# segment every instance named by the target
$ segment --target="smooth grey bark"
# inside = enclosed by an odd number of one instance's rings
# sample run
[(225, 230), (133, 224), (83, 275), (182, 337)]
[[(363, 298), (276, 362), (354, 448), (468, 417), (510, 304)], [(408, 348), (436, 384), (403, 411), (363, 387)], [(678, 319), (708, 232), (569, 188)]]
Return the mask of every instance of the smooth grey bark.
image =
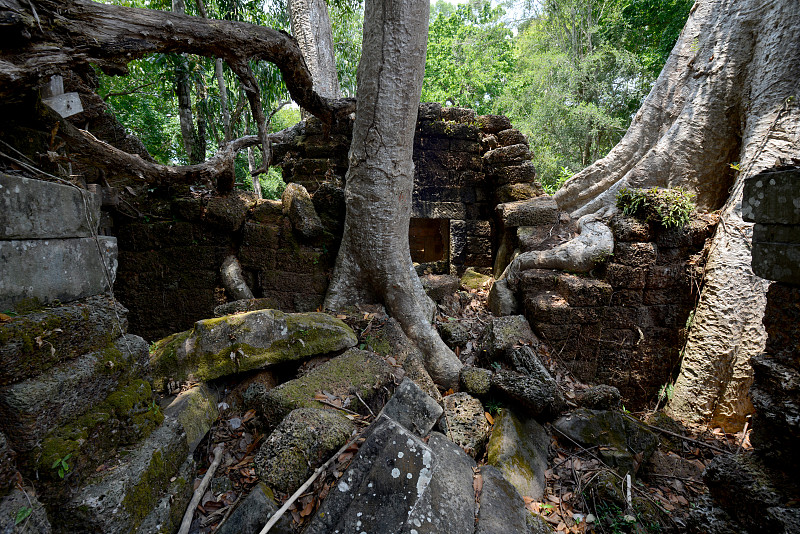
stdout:
[[(764, 338), (762, 319), (767, 283), (752, 274), (750, 252), (752, 226), (741, 220), (742, 180), (785, 158), (796, 156), (800, 139), (800, 115), (796, 103), (800, 85), (800, 3), (793, 0), (698, 0), (658, 80), (620, 143), (606, 156), (572, 177), (554, 196), (560, 208), (577, 217), (592, 213), (607, 217), (615, 212), (615, 194), (624, 187), (683, 187), (696, 194), (698, 208), (708, 210), (722, 208), (720, 222), (712, 244), (702, 290), (669, 410), (674, 416), (692, 423), (707, 422), (738, 430), (751, 407), (746, 396), (752, 377), (748, 359), (763, 350)], [(735, 173), (730, 165), (740, 161), (741, 172)]]
[(297, 41), (312, 77), (314, 90), (322, 96), (330, 98), (341, 98), (341, 92), (337, 73), (334, 55), (331, 23), (327, 6), (325, 0), (289, 0), (288, 4), (290, 17), (291, 31)]
[(444, 344), (430, 321), (432, 308), (412, 265), (408, 240), (414, 165), (412, 161), (413, 141), (425, 61), (429, 9), (427, 0), (368, 0), (365, 8), (362, 58), (357, 73), (358, 100), (345, 189), (347, 211), (343, 238), (325, 303), (329, 310), (360, 302), (382, 302), (423, 353), (426, 368), (436, 382), (447, 387), (456, 387), (461, 364), (453, 352)]

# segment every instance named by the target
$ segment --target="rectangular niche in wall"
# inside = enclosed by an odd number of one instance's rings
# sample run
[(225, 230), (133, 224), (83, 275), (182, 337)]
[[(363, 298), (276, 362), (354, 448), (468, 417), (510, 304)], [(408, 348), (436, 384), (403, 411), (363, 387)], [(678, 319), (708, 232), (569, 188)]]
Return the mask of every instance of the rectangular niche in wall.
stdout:
[(450, 226), (448, 219), (423, 219), (411, 218), (409, 232), (409, 239), (412, 261), (422, 264), (441, 262), (449, 262)]

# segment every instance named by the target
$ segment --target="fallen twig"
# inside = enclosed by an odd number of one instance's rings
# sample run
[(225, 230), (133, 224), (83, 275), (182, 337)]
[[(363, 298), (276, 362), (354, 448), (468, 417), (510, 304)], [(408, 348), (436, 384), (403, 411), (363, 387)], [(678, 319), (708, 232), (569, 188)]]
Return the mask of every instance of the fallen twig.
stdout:
[(326, 469), (360, 437), (362, 433), (359, 433), (350, 440), (322, 465), (314, 471), (307, 481), (300, 486), (287, 500), (283, 505), (268, 521), (259, 534), (267, 534), (294, 502), (304, 494), (305, 490), (309, 488), (322, 472)]
[(632, 420), (665, 434), (678, 438), (688, 442), (696, 444), (724, 454), (730, 454), (731, 451), (722, 449), (708, 443), (691, 438), (682, 435), (647, 423), (634, 418), (626, 414), (626, 416)]
[(206, 490), (210, 484), (214, 474), (222, 459), (223, 449), (222, 445), (218, 445), (214, 450), (214, 456), (212, 462), (198, 487), (195, 491), (183, 517), (178, 534), (188, 534), (191, 525), (194, 512)]

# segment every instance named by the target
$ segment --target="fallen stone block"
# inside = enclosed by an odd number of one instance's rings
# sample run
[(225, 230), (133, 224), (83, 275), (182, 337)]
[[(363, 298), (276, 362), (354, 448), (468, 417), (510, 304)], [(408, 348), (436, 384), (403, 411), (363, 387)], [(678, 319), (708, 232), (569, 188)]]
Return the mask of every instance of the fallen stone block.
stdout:
[(115, 339), (127, 331), (127, 310), (120, 304), (107, 296), (94, 296), (55, 307), (46, 308), (13, 317), (6, 322), (0, 323), (0, 385), (4, 385), (40, 374), (54, 365), (107, 346)]
[(302, 185), (291, 183), (286, 186), (282, 196), (283, 211), (289, 217), (295, 230), (305, 239), (310, 239), (320, 236), (324, 230), (322, 223), (316, 211), (310, 195), (306, 189)]
[[(53, 531), (45, 509), (32, 490), (28, 489), (25, 493), (19, 489), (15, 489), (0, 501), (0, 532), (12, 534), (22, 533), (49, 534)], [(16, 524), (16, 519), (23, 509), (30, 509), (29, 515), (24, 521), (24, 527)]]
[(526, 496), (538, 501), (542, 499), (546, 485), (545, 474), (548, 464), (549, 437), (542, 426), (533, 419), (521, 420), (507, 407), (496, 417), (487, 449), (488, 455), (488, 463), (500, 470), (503, 475), (517, 490), (522, 496)]
[(154, 388), (163, 390), (166, 379), (207, 381), (219, 377), (290, 361), (302, 360), (316, 355), (322, 355), (355, 346), (357, 339), (354, 333), (344, 322), (327, 314), (317, 312), (288, 314), (275, 310), (259, 310), (251, 312), (198, 321), (192, 330), (172, 335), (156, 343), (151, 354), (151, 365), (154, 376)]
[(457, 277), (448, 275), (431, 275), (420, 276), (420, 280), (427, 295), (435, 302), (441, 302), (443, 298), (454, 293), (458, 290), (459, 280)]
[(272, 489), (284, 494), (291, 494), (307, 480), (314, 470), (326, 461), (349, 440), (355, 428), (352, 422), (336, 411), (326, 409), (308, 408), (300, 408), (293, 411), (286, 416), (260, 447), (254, 461), (257, 476)]
[(463, 390), (475, 397), (481, 398), (485, 397), (490, 393), (491, 387), (491, 379), (492, 373), (490, 370), (478, 367), (465, 366), (461, 371), (460, 376), (460, 385)]
[[(263, 483), (258, 483), (231, 514), (227, 521), (217, 530), (215, 534), (259, 534), (271, 517), (278, 511), (278, 507), (275, 503), (272, 490)], [(292, 534), (291, 521), (286, 513), (270, 531), (276, 534)]]
[(217, 404), (218, 400), (216, 392), (203, 383), (180, 393), (173, 397), (166, 397), (161, 404), (164, 415), (178, 420), (186, 433), (190, 453), (194, 452), (197, 446), (219, 416), (219, 412)]
[(0, 415), (3, 421), (3, 428), (18, 450), (28, 450), (51, 430), (80, 416), (92, 406), (103, 400), (122, 383), (147, 373), (147, 344), (141, 337), (126, 334), (104, 350), (93, 352), (54, 368), (39, 376), (4, 388), (0, 394)]
[(31, 299), (37, 299), (44, 303), (59, 301), (66, 302), (104, 293), (110, 289), (114, 282), (117, 266), (117, 241), (115, 237), (101, 236), (96, 238), (84, 238), (0, 241), (0, 262), (4, 267), (3, 275), (0, 279), (0, 310), (11, 310), (20, 302)]
[(52, 182), (0, 173), (0, 240), (55, 239), (90, 237), (97, 232), (100, 216), (101, 196), (80, 188)]
[[(178, 420), (166, 419), (164, 424), (134, 449), (120, 459), (118, 464), (90, 478), (87, 485), (78, 490), (71, 499), (60, 504), (59, 528), (72, 532), (101, 532), (109, 534), (118, 534), (137, 531), (139, 527), (158, 504), (164, 491), (170, 486), (170, 479), (176, 475), (180, 467), (187, 460), (188, 450), (185, 434)], [(191, 482), (186, 487), (191, 492)]]
[(418, 501), (428, 488), (435, 465), (433, 452), (421, 439), (383, 415), (375, 424), (366, 440), (361, 446), (351, 465), (328, 496), (307, 529), (305, 534), (327, 534), (333, 532), (379, 532), (383, 534), (393, 534), (401, 531)]
[[(297, 408), (324, 408), (323, 404), (315, 400), (315, 395), (324, 391), (340, 398), (346, 398), (352, 395), (351, 389), (357, 391), (365, 402), (375, 404), (376, 399), (381, 395), (382, 389), (390, 384), (394, 376), (391, 367), (375, 354), (357, 349), (350, 349), (343, 354), (312, 370), (302, 377), (289, 381), (269, 390), (259, 383), (252, 384), (243, 395), (245, 404), (253, 408), (265, 418), (269, 427), (274, 428), (284, 417)], [(351, 408), (367, 411), (357, 399)]]
[(492, 388), (498, 395), (514, 402), (519, 403), (520, 409), (527, 416), (546, 420), (555, 416), (566, 406), (563, 395), (554, 380), (549, 376), (523, 374), (510, 371), (499, 371), (492, 376)]
[(483, 479), (477, 525), (475, 529), (475, 534), (528, 534), (526, 516), (530, 514), (525, 508), (523, 500), (517, 491), (503, 476), (499, 470), (491, 466), (483, 466), (480, 470), (480, 475)]
[(506, 228), (525, 226), (533, 226), (556, 225), (559, 221), (559, 212), (558, 207), (554, 199), (549, 196), (542, 196), (526, 200), (501, 204), (496, 207), (499, 216)]
[(430, 431), (439, 419), (443, 411), (442, 407), (422, 390), (410, 378), (405, 378), (383, 409), (382, 413), (421, 437), (425, 437)]
[(192, 495), (196, 469), (196, 464), (191, 454), (184, 462), (176, 474), (172, 477), (166, 490), (150, 512), (136, 530), (137, 534), (174, 534), (179, 526)]
[(515, 316), (493, 317), (484, 335), (483, 342), (483, 348), (490, 360), (501, 358), (506, 350), (522, 344), (534, 344), (538, 346), (539, 342), (524, 315), (513, 315)]
[(443, 434), (460, 447), (469, 455), (476, 458), (482, 453), (489, 437), (489, 425), (481, 402), (477, 399), (464, 392), (458, 392), (444, 397), (444, 412), (439, 421), (439, 426)]

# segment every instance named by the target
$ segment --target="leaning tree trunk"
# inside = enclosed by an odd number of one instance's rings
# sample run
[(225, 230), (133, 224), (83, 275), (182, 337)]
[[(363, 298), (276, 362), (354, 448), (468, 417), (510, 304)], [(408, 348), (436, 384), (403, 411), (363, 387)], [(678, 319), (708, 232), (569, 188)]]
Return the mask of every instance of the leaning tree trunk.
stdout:
[[(768, 282), (756, 277), (750, 268), (752, 225), (741, 221), (742, 180), (787, 157), (797, 156), (800, 139), (800, 116), (795, 99), (800, 88), (800, 4), (795, 0), (699, 0), (655, 85), (621, 142), (605, 157), (571, 178), (555, 196), (559, 206), (577, 216), (588, 214), (610, 215), (615, 209), (615, 194), (624, 187), (683, 187), (695, 193), (699, 209), (721, 209), (720, 223), (712, 242), (703, 287), (669, 409), (673, 415), (688, 422), (711, 422), (731, 428), (740, 427), (750, 406), (746, 395), (753, 376), (748, 359), (762, 350), (765, 338), (761, 322)], [(740, 171), (735, 173), (730, 165), (739, 162)]]
[(347, 304), (382, 301), (424, 353), (426, 367), (436, 382), (449, 387), (457, 385), (460, 362), (441, 340), (430, 321), (432, 308), (412, 265), (408, 239), (413, 181), (412, 149), (425, 61), (429, 9), (427, 0), (368, 0), (365, 9), (362, 59), (358, 71), (358, 100), (345, 189), (347, 211), (343, 239), (326, 299), (326, 308), (338, 309)]
[[(178, 110), (182, 140), (187, 159), (191, 164), (200, 163), (196, 155), (197, 133), (195, 129), (192, 110), (191, 95), (191, 83), (189, 73), (189, 64), (187, 59), (184, 55), (180, 55), (178, 59), (178, 64), (175, 70), (175, 88), (178, 106)], [(172, 0), (172, 11), (181, 15), (185, 14), (185, 4), (184, 0)]]
[(325, 0), (290, 0), (288, 4), (289, 8), (291, 29), (293, 35), (297, 41), (312, 77), (314, 90), (322, 96), (330, 98), (339, 98), (341, 93), (334, 56), (331, 24), (328, 9)]

